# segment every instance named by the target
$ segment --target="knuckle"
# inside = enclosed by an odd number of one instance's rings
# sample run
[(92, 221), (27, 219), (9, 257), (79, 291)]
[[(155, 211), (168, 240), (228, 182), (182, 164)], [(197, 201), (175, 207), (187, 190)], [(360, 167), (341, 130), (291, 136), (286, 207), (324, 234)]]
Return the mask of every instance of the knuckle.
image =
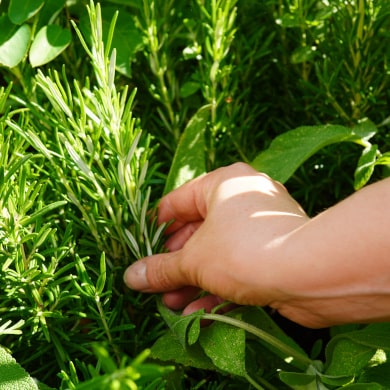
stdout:
[(166, 291), (172, 288), (172, 284), (170, 275), (164, 262), (165, 261), (160, 259), (152, 264), (154, 265), (148, 267), (148, 275), (147, 275), (149, 283), (152, 289), (157, 289), (162, 291)]

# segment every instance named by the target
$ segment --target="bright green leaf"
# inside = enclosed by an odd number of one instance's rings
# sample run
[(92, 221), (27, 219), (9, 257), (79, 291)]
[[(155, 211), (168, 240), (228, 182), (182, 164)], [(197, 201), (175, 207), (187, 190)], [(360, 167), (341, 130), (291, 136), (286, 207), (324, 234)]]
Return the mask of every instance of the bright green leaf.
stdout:
[(9, 22), (6, 14), (0, 18), (0, 65), (12, 68), (18, 65), (23, 59), (27, 52), (30, 40), (31, 32), (31, 28), (26, 24), (18, 27)]
[(324, 147), (333, 144), (341, 142), (353, 142), (361, 144), (367, 144), (367, 140), (373, 136), (376, 132), (376, 127), (369, 121), (365, 121), (352, 128), (336, 125), (310, 126), (300, 127), (282, 134), (274, 139), (269, 148), (258, 155), (252, 163), (253, 168), (266, 173), (274, 179), (283, 183), (287, 181), (302, 164), (310, 157)]
[(25, 390), (38, 390), (38, 386), (34, 381), (27, 373), (15, 360), (3, 347), (0, 347), (0, 390), (8, 390), (12, 389)]
[(37, 67), (46, 64), (55, 58), (63, 51), (64, 51), (71, 41), (71, 34), (69, 30), (56, 25), (51, 25), (42, 27), (35, 37), (29, 53), (29, 59), (32, 66)]
[(360, 330), (341, 334), (332, 338), (328, 344), (326, 349), (327, 367), (326, 374), (337, 375), (342, 375), (355, 374), (365, 368), (374, 354), (378, 349), (382, 349), (386, 351), (390, 350), (390, 323), (379, 323), (369, 325)]
[(363, 151), (361, 156), (358, 162), (357, 167), (354, 174), (354, 187), (356, 190), (361, 188), (367, 183), (371, 176), (374, 170), (378, 153), (378, 149), (377, 145), (369, 144)]
[(245, 358), (245, 332), (244, 330), (226, 323), (215, 322), (211, 325), (203, 329), (200, 334), (199, 340), (202, 347), (207, 356), (212, 360), (216, 367), (231, 374), (246, 377)]
[(9, 5), (8, 14), (11, 21), (15, 24), (21, 24), (36, 14), (44, 4), (44, 0), (11, 0)]
[(208, 119), (210, 114), (210, 106), (208, 105), (200, 108), (194, 116), (190, 120), (181, 137), (175, 153), (165, 186), (164, 193), (167, 193), (188, 181), (206, 172), (205, 153), (205, 140), (204, 136)]
[(390, 165), (390, 152), (386, 152), (379, 156), (376, 162), (376, 165)]
[(335, 344), (335, 341), (331, 341), (331, 347), (328, 344), (328, 348), (333, 348), (331, 356), (327, 354), (330, 359), (326, 372), (326, 374), (333, 375), (354, 375), (359, 373), (368, 363), (375, 353), (375, 349), (354, 342), (345, 338), (341, 338)]

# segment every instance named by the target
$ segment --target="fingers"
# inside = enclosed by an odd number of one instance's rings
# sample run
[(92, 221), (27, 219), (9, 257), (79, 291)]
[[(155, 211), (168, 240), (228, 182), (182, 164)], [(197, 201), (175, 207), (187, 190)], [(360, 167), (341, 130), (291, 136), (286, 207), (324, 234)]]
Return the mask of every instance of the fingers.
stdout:
[(139, 260), (127, 268), (124, 274), (124, 281), (129, 288), (144, 292), (163, 292), (176, 290), (188, 285), (192, 285), (189, 282), (185, 273), (181, 272), (180, 261), (180, 255), (181, 251), (155, 255)]
[(160, 223), (173, 221), (173, 223), (168, 227), (167, 232), (169, 234), (178, 230), (188, 223), (201, 221), (205, 218), (207, 210), (206, 201), (203, 195), (204, 182), (207, 181), (207, 175), (198, 178), (184, 185), (173, 191), (161, 199), (158, 212), (158, 222)]
[(197, 178), (185, 184), (162, 198), (159, 205), (159, 214), (158, 219), (159, 223), (174, 221), (167, 229), (167, 233), (169, 234), (178, 230), (187, 224), (193, 222), (202, 222), (206, 217), (207, 213), (213, 194), (220, 184), (230, 178), (258, 175), (260, 174), (248, 165), (243, 163), (237, 163), (228, 167), (224, 167)]
[(201, 290), (198, 287), (185, 287), (181, 289), (174, 291), (168, 292), (164, 294), (162, 299), (164, 304), (168, 307), (173, 310), (180, 310), (184, 308), (191, 302), (198, 297)]
[(171, 252), (176, 251), (182, 248), (187, 241), (200, 226), (202, 222), (192, 222), (194, 223), (189, 223), (185, 225), (177, 231), (172, 234), (167, 240), (165, 243), (165, 247)]

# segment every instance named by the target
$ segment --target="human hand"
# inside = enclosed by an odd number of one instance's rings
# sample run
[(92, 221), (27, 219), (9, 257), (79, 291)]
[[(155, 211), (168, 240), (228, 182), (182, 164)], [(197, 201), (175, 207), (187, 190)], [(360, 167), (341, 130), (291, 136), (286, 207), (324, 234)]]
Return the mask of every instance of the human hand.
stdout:
[[(210, 309), (224, 300), (246, 305), (270, 306), (291, 320), (308, 327), (319, 328), (338, 324), (390, 321), (390, 208), (384, 205), (390, 204), (390, 179), (386, 179), (362, 189), (343, 201), (311, 219), (291, 197), (282, 185), (255, 171), (247, 165), (240, 163), (217, 170), (188, 183), (164, 197), (159, 206), (159, 223), (175, 220), (166, 231), (169, 236), (166, 245), (170, 252), (142, 259), (128, 268), (123, 278), (130, 288), (146, 292), (164, 292), (163, 301), (169, 307), (176, 310), (184, 308), (184, 314), (203, 308)], [(211, 295), (195, 300), (200, 288)]]
[[(166, 243), (169, 253), (155, 255), (141, 260), (133, 265), (126, 271), (125, 280), (129, 287), (146, 292), (164, 292), (163, 300), (166, 305), (174, 310), (185, 308), (184, 313), (190, 313), (202, 307), (209, 309), (227, 299), (238, 304), (269, 305), (280, 294), (277, 281), (279, 277), (274, 267), (275, 254), (285, 235), (305, 223), (308, 219), (304, 211), (290, 196), (282, 185), (259, 173), (247, 165), (240, 163), (226, 168), (222, 168), (192, 181), (172, 192), (162, 199), (159, 206), (159, 223), (175, 220), (166, 230), (169, 237)], [(192, 302), (198, 293), (199, 288), (211, 294)]]

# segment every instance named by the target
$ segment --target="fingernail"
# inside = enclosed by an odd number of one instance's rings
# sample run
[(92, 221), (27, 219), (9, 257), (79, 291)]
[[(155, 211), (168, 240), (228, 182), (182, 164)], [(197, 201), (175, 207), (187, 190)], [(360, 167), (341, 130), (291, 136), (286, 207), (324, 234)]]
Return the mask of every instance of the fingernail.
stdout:
[(136, 290), (146, 290), (150, 287), (146, 275), (146, 263), (142, 261), (138, 261), (127, 268), (124, 274), (124, 281), (129, 288)]

